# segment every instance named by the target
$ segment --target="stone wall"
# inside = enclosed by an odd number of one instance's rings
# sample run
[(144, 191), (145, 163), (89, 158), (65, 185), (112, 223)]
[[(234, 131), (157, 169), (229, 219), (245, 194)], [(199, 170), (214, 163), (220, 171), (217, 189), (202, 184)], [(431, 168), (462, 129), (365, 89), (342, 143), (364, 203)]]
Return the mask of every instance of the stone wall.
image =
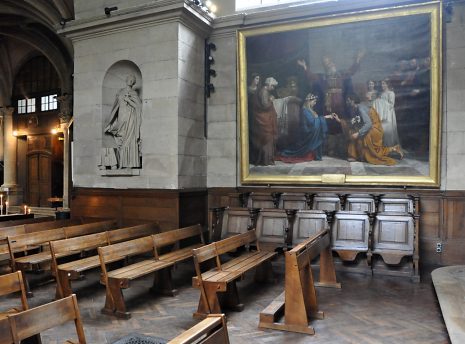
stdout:
[[(115, 13), (107, 21), (98, 17), (74, 22), (66, 27), (63, 33), (72, 39), (75, 53), (74, 94), (74, 107), (73, 184), (78, 187), (124, 188), (164, 188), (168, 189), (200, 187), (206, 187), (206, 143), (203, 134), (203, 44), (209, 28), (206, 20), (198, 13), (180, 3), (176, 8), (170, 6), (154, 9), (148, 15), (145, 6), (134, 7), (131, 12), (121, 14)], [(142, 117), (141, 134), (142, 169), (129, 171), (131, 176), (110, 176), (112, 172), (99, 170), (104, 122), (110, 107), (103, 102), (102, 91), (104, 78), (111, 66), (122, 61), (130, 61), (140, 70), (142, 78), (139, 91), (142, 98)], [(77, 12), (88, 7), (86, 3), (76, 2)], [(117, 75), (121, 80), (121, 89), (125, 86), (124, 75)]]

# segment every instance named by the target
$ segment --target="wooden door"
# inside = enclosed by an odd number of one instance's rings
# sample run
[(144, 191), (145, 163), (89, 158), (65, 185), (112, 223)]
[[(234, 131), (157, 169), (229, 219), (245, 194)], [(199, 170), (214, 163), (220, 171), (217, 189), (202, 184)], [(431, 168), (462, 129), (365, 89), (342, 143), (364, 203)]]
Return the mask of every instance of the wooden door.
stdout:
[(35, 137), (28, 137), (27, 174), (28, 185), (27, 186), (27, 201), (30, 206), (43, 206), (48, 207), (50, 205), (47, 199), (51, 197), (52, 179), (52, 158), (50, 137), (45, 136), (39, 136)]

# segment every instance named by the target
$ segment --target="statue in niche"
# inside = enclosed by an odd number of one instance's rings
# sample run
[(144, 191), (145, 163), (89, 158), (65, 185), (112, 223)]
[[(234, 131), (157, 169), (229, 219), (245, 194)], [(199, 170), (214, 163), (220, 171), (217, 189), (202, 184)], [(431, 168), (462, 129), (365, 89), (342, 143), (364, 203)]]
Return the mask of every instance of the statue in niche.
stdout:
[[(115, 101), (111, 111), (110, 120), (104, 131), (107, 134), (112, 135), (116, 143), (117, 169), (135, 168), (141, 168), (141, 145), (140, 130), (141, 122), (142, 102), (134, 86), (136, 82), (136, 76), (130, 73), (126, 78), (126, 87), (118, 91)], [(112, 163), (111, 168), (114, 169), (115, 167)]]

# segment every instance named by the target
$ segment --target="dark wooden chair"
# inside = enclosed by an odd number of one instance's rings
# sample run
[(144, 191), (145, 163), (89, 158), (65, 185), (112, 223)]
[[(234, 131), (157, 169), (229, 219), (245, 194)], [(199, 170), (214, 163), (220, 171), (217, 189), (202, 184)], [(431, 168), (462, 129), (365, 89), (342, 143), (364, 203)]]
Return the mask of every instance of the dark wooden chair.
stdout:
[(235, 208), (226, 208), (223, 213), (221, 229), (221, 236), (215, 241), (248, 231), (248, 230), (256, 228), (256, 221), (259, 209)]
[(342, 209), (342, 206), (340, 197), (336, 194), (318, 194), (313, 196), (312, 201), (312, 209), (316, 210), (333, 211), (338, 211)]
[(74, 321), (78, 342), (69, 340), (65, 343), (73, 344), (72, 343), (86, 344), (86, 340), (78, 306), (76, 297), (74, 294), (68, 297), (49, 303), (18, 313), (9, 316), (8, 319), (11, 327), (11, 331), (13, 339), (13, 343), (17, 344), (27, 338), (37, 335), (40, 343), (40, 333), (44, 331), (58, 326), (70, 321)]
[(295, 210), (273, 209), (262, 209), (258, 215), (256, 233), (257, 231), (257, 237), (262, 249), (267, 250), (273, 250), (279, 248), (286, 248), (290, 243), (292, 236), (292, 227)]
[(267, 193), (257, 192), (253, 192), (249, 194), (247, 207), (250, 208), (261, 208), (265, 209), (274, 208), (278, 208), (280, 201), (280, 199), (281, 193)]
[(396, 212), (415, 213), (416, 211), (415, 206), (415, 202), (414, 197), (407, 195), (386, 194), (381, 196), (378, 207), (378, 212)]
[(306, 240), (310, 237), (322, 231), (322, 230), (329, 229), (329, 226), (326, 213), (321, 210), (300, 210), (297, 211), (293, 227), (292, 238), (292, 245), (296, 245)]
[(173, 339), (168, 342), (168, 344), (229, 344), (229, 337), (227, 329), (226, 320), (225, 316), (222, 314), (210, 314), (203, 320)]
[(371, 229), (371, 225), (369, 215), (365, 212), (339, 211), (334, 214), (334, 216), (331, 227), (332, 237), (332, 250), (336, 252), (343, 261), (354, 261), (356, 257), (359, 253), (363, 253), (367, 254), (367, 262), (370, 263), (369, 241)]
[(390, 212), (384, 212), (376, 215), (373, 231), (373, 246), (372, 251), (374, 255), (379, 255), (388, 266), (399, 266), (404, 257), (411, 257), (412, 259), (408, 264), (411, 268), (406, 270), (399, 269), (398, 273), (390, 272), (393, 274), (405, 274), (410, 275), (413, 281), (418, 282), (420, 278), (419, 273), (419, 261), (418, 246), (416, 238), (420, 234), (416, 231), (414, 214)]
[(351, 194), (346, 197), (344, 206), (344, 210), (349, 211), (364, 211), (370, 213), (376, 212), (376, 205), (375, 200), (373, 196), (368, 194)]
[(290, 209), (305, 210), (310, 208), (309, 206), (310, 198), (309, 200), (309, 195), (305, 193), (283, 193), (281, 196), (280, 200), (280, 204), (279, 208), (286, 209)]

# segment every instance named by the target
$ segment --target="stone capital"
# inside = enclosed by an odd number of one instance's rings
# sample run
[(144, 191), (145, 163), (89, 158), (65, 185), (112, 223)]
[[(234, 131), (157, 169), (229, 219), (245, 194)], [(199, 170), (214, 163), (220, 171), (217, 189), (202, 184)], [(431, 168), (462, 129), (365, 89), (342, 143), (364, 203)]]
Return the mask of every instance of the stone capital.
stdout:
[(3, 116), (12, 116), (15, 109), (16, 108), (9, 106), (5, 106), (7, 107), (0, 107), (0, 115)]

